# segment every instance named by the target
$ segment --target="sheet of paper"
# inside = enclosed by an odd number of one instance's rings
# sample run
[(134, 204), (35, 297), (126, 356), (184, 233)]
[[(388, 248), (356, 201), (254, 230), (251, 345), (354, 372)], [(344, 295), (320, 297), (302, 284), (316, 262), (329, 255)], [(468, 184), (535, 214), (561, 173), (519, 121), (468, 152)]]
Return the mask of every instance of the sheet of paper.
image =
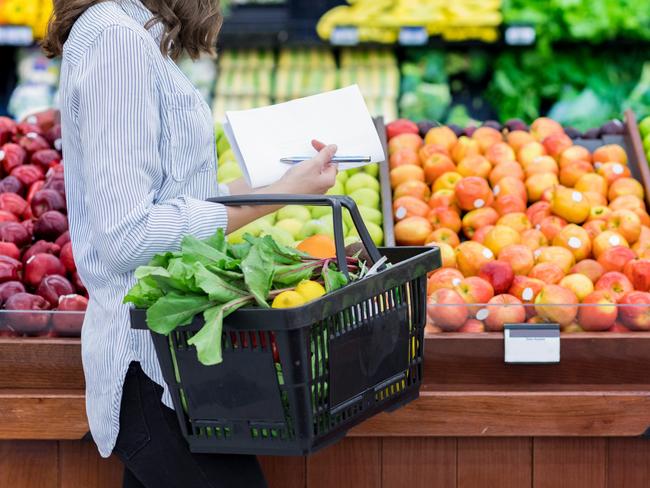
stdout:
[[(311, 140), (316, 139), (328, 144), (336, 144), (338, 148), (337, 155), (346, 156), (370, 156), (372, 163), (383, 162), (385, 157), (380, 139), (362, 95), (357, 85), (271, 106), (241, 111), (230, 111), (226, 113), (226, 123), (224, 129), (244, 174), (253, 188), (266, 186), (279, 180), (292, 166), (280, 162), (281, 157), (302, 156), (314, 156), (316, 152), (311, 145)], [(365, 165), (363, 163), (346, 163), (339, 166), (341, 170)]]

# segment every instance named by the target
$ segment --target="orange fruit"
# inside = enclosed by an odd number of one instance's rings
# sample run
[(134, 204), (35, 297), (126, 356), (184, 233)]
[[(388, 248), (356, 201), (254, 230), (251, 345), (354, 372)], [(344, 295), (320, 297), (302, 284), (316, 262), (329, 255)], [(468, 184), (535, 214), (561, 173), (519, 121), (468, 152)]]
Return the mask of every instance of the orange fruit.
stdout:
[(323, 259), (328, 258), (332, 258), (336, 256), (336, 249), (334, 240), (329, 236), (320, 234), (316, 234), (305, 239), (296, 246), (298, 250), (307, 254), (313, 257)]

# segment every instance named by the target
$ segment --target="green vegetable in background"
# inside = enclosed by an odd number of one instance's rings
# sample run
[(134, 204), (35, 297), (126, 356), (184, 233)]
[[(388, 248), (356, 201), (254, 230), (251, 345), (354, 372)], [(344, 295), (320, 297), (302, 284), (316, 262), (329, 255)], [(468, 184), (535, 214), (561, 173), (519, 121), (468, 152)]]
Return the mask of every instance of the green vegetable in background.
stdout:
[[(187, 342), (196, 347), (198, 360), (204, 365), (214, 365), (222, 362), (221, 339), (224, 318), (243, 306), (252, 305), (268, 308), (270, 299), (288, 288), (293, 288), (303, 280), (321, 279), (328, 293), (341, 287), (349, 282), (344, 274), (336, 269), (335, 260), (313, 258), (294, 249), (279, 245), (269, 236), (258, 238), (246, 234), (244, 243), (236, 245), (227, 244), (222, 229), (213, 236), (202, 241), (190, 236), (183, 239), (180, 252), (160, 254), (154, 257), (148, 266), (142, 266), (134, 273), (137, 281), (123, 301), (146, 309), (147, 326), (155, 332), (167, 335), (179, 327), (190, 324), (198, 314), (203, 313), (204, 326)], [(358, 257), (348, 258), (348, 269), (351, 279), (359, 279), (366, 268)]]

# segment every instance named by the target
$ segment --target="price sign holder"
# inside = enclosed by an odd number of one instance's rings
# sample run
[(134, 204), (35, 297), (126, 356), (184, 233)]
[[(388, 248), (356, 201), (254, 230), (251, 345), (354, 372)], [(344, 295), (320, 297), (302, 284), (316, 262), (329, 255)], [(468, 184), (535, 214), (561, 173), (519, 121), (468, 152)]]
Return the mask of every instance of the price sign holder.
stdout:
[(560, 328), (558, 324), (506, 324), (504, 327), (504, 361), (508, 364), (556, 364), (560, 362)]
[(514, 46), (530, 46), (534, 44), (536, 40), (536, 31), (534, 26), (530, 25), (513, 25), (506, 28), (504, 38), (507, 45)]
[(429, 40), (429, 35), (425, 27), (419, 26), (405, 26), (400, 29), (398, 41), (400, 45), (405, 46), (423, 46), (427, 44)]
[(34, 40), (32, 28), (27, 26), (11, 25), (0, 25), (0, 45), (11, 46), (29, 46), (33, 44)]
[(335, 26), (331, 34), (330, 41), (331, 45), (344, 46), (354, 46), (359, 44), (359, 34), (357, 26)]

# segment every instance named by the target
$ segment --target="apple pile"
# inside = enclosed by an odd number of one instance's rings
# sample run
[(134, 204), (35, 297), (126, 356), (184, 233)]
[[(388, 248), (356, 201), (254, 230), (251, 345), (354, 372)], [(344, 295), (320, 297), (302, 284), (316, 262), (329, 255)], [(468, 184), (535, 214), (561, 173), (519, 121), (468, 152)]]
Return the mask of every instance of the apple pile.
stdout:
[(87, 304), (87, 292), (77, 273), (69, 237), (61, 149), (61, 135), (57, 112), (51, 110), (29, 117), (20, 124), (6, 117), (0, 117), (0, 305), (4, 311), (0, 316), (0, 335), (12, 336), (24, 333), (32, 335), (67, 335), (79, 333), (83, 319), (79, 314), (50, 314), (42, 311), (84, 311)]
[(434, 127), (421, 134), (416, 124), (402, 119), (387, 125), (396, 242), (400, 245), (439, 246), (444, 266), (431, 274), (428, 280), (428, 331), (482, 332), (502, 330), (505, 323), (559, 323), (565, 332), (650, 330), (650, 218), (644, 203), (645, 189), (631, 176), (626, 151), (617, 144), (604, 145), (592, 152), (573, 143), (560, 124), (548, 118), (537, 118), (529, 128), (522, 122), (510, 123), (501, 131), (487, 124), (459, 135), (448, 127)]

